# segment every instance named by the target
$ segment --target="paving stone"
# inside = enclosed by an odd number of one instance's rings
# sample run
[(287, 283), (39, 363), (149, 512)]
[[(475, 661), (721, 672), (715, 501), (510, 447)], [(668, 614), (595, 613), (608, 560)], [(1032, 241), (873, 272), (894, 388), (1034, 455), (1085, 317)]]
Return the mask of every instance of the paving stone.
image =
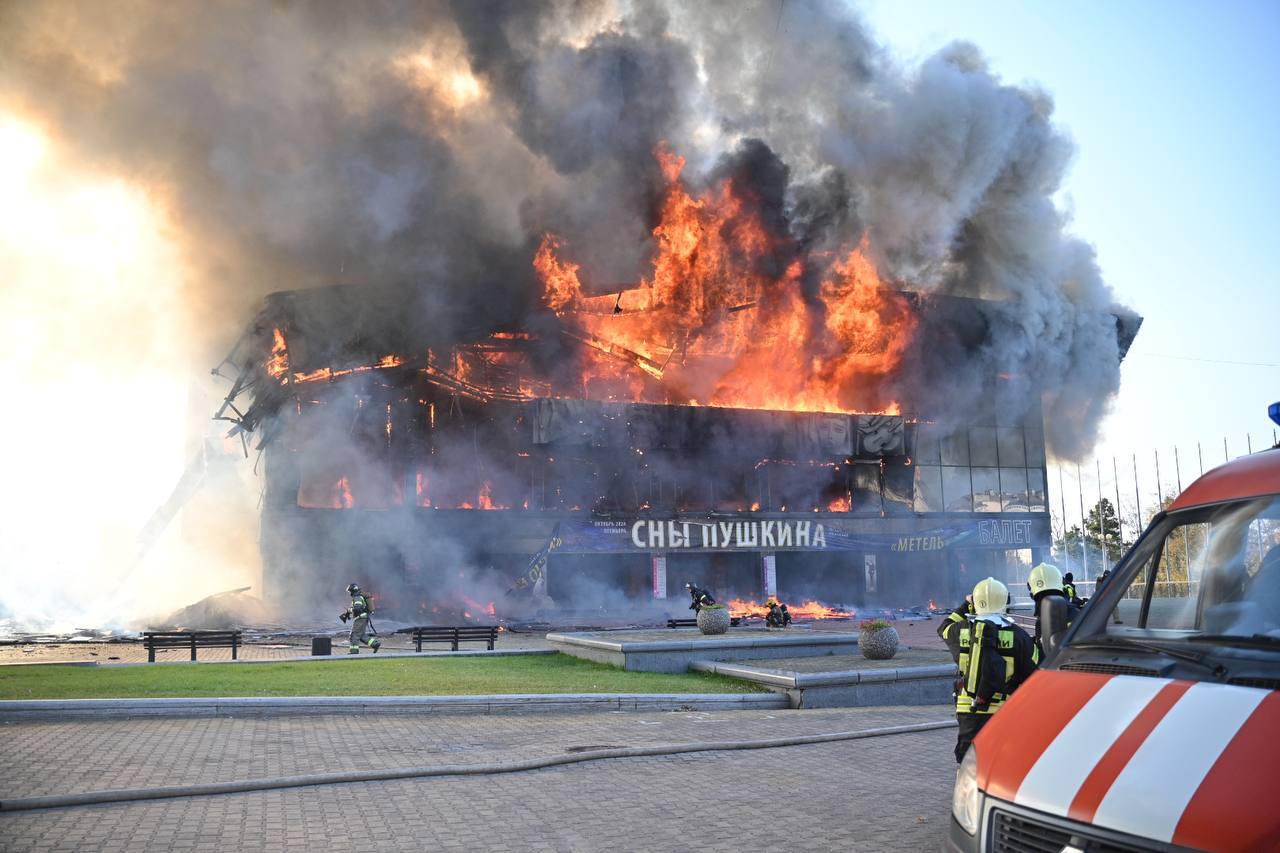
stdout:
[[(216, 796), (0, 814), (0, 835), (17, 849), (246, 850), (386, 849), (545, 850), (563, 851), (703, 849), (733, 851), (774, 842), (794, 850), (913, 850), (937, 847), (946, 828), (953, 766), (953, 730), (778, 749), (605, 760), (522, 773), (334, 785)], [(211, 781), (342, 769), (489, 762), (558, 754), (573, 746), (630, 745), (759, 738), (851, 730), (947, 718), (939, 708), (876, 708), (811, 711), (632, 714), (411, 719), (345, 717), (28, 723), (7, 727), (0, 742), (0, 768), (23, 768), (0, 775), (2, 796)], [(688, 814), (696, 814), (704, 828), (696, 840), (682, 833)]]

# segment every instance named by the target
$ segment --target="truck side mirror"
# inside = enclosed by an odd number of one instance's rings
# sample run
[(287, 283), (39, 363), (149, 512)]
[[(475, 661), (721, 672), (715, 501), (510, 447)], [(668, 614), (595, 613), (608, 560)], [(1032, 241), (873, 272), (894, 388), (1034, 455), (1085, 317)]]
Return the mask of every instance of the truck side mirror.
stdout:
[(1053, 595), (1044, 595), (1038, 604), (1042, 644), (1047, 657), (1055, 653), (1058, 649), (1069, 625), (1068, 618), (1068, 606), (1064, 597)]

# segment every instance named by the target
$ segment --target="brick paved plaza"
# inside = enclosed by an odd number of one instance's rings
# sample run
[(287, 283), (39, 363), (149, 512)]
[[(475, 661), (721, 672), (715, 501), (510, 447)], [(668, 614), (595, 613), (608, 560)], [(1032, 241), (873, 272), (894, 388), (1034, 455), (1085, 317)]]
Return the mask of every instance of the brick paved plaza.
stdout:
[[(936, 848), (946, 828), (953, 765), (953, 729), (880, 738), (765, 750), (606, 760), (530, 772), (366, 783), (0, 814), (0, 849), (53, 851), (326, 850), (738, 850), (773, 846), (796, 850), (915, 850)], [(10, 724), (0, 727), (0, 798), (123, 787), (159, 786), (340, 770), (500, 762), (594, 748), (765, 738), (842, 731), (948, 719), (945, 706), (811, 711), (493, 716), (352, 716), (131, 720)]]

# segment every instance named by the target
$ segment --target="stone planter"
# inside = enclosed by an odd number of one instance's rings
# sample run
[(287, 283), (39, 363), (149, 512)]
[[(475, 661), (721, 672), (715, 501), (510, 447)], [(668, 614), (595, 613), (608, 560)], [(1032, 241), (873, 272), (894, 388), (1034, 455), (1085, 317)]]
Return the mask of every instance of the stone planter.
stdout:
[(862, 631), (859, 636), (858, 645), (864, 658), (875, 660), (885, 660), (893, 658), (899, 648), (900, 638), (895, 628), (888, 627), (871, 631)]
[(730, 613), (723, 605), (713, 605), (702, 608), (698, 611), (696, 620), (701, 633), (708, 635), (717, 635), (726, 633), (730, 625)]

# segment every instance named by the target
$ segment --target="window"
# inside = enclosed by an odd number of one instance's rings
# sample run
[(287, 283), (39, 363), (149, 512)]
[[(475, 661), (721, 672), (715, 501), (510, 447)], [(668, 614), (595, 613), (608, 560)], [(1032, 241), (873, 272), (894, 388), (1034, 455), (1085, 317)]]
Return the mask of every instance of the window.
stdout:
[(1029, 510), (1027, 490), (1027, 471), (1023, 468), (1000, 468), (999, 472), (1001, 501), (1003, 512), (1025, 512)]
[(1125, 583), (1123, 595), (1106, 615), (1092, 616), (1082, 630), (1086, 635), (1091, 628), (1111, 634), (1178, 640), (1199, 633), (1248, 637), (1263, 635), (1280, 638), (1280, 498), (1272, 497), (1199, 508), (1175, 513), (1154, 529), (1116, 570), (1116, 583)]
[(999, 464), (1002, 468), (1011, 467), (1023, 467), (1027, 464), (1022, 431), (1021, 427), (1004, 427), (997, 429), (997, 440)]
[(972, 492), (974, 504), (974, 511), (999, 513), (1002, 509), (1000, 486), (999, 469), (992, 467), (975, 467), (971, 469), (972, 483)]
[(970, 477), (970, 468), (943, 466), (942, 471), (942, 482), (943, 498), (946, 511), (951, 512), (973, 512), (972, 487)]
[(1167, 537), (1159, 553), (1159, 561), (1151, 582), (1152, 590), (1145, 628), (1194, 628), (1196, 624), (1196, 601), (1200, 577), (1203, 571), (1206, 547), (1209, 537), (1209, 524), (1201, 522), (1176, 526)]
[(974, 466), (987, 466), (994, 467), (998, 465), (998, 457), (996, 435), (996, 429), (992, 427), (974, 427), (969, 430), (970, 463)]
[(940, 460), (940, 438), (937, 426), (933, 424), (921, 423), (916, 426), (914, 447), (911, 455), (914, 462), (919, 465), (938, 465)]
[(914, 508), (916, 512), (939, 512), (944, 511), (943, 492), (941, 470), (938, 466), (930, 465), (915, 465), (914, 494)]
[(968, 435), (966, 430), (961, 429), (951, 434), (945, 435), (942, 439), (940, 444), (942, 465), (966, 466), (970, 464), (968, 440)]
[(1032, 512), (1048, 512), (1047, 501), (1047, 496), (1044, 470), (1039, 468), (1031, 468), (1027, 470), (1028, 486), (1028, 509)]
[(1028, 467), (1044, 467), (1046, 462), (1045, 453), (1045, 439), (1042, 428), (1038, 426), (1027, 426), (1024, 435), (1024, 443)]

